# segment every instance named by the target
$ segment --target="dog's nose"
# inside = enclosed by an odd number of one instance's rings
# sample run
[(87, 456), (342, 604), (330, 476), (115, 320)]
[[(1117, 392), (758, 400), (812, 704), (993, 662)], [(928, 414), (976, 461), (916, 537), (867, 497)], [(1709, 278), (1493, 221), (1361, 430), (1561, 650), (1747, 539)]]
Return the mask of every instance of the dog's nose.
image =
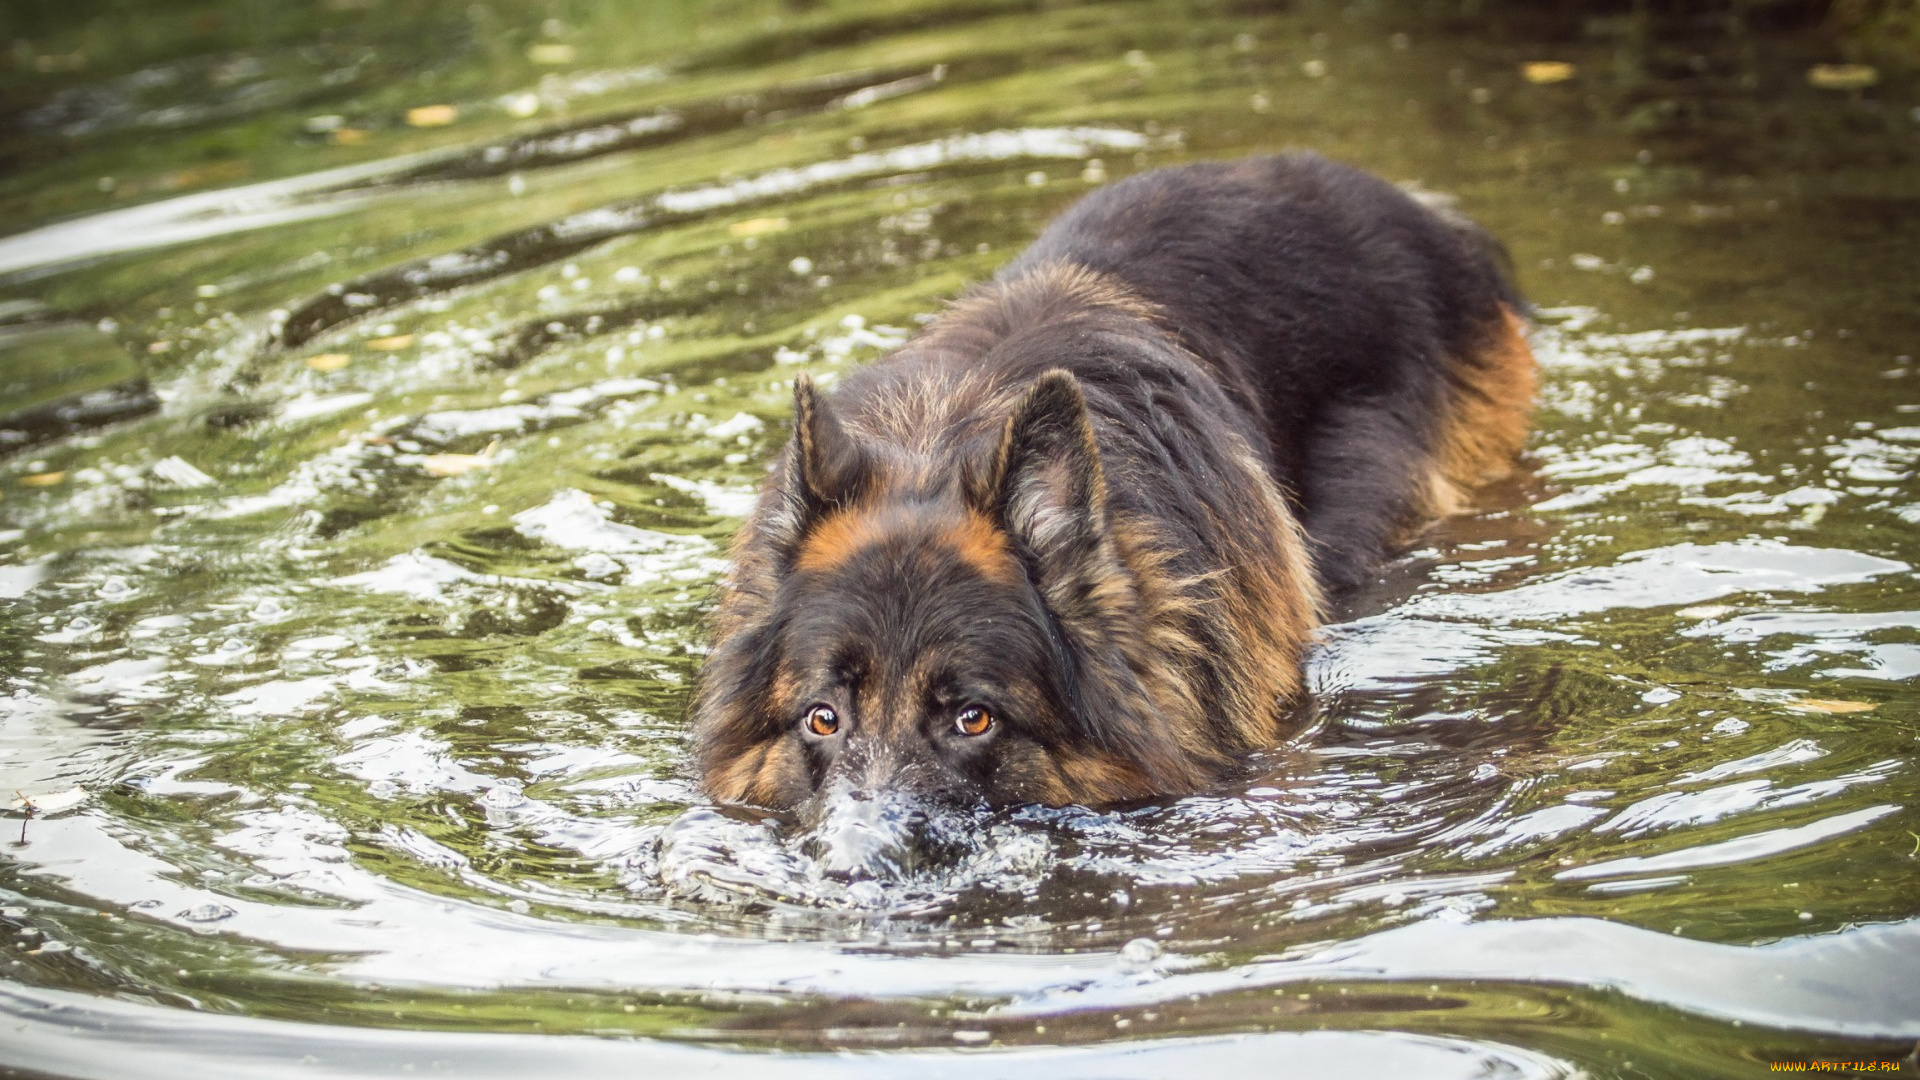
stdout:
[(911, 872), (920, 861), (918, 848), (930, 817), (925, 809), (910, 797), (893, 793), (876, 793), (856, 790), (834, 793), (825, 799), (807, 847), (825, 877), (842, 882), (897, 879)]

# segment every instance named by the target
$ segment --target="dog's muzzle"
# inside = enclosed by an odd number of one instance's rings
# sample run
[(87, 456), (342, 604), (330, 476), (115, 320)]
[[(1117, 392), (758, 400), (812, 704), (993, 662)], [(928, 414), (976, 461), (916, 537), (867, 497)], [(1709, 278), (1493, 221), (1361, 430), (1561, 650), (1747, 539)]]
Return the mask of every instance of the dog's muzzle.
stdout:
[(843, 787), (822, 792), (809, 808), (810, 833), (803, 850), (817, 862), (824, 876), (843, 882), (867, 880), (896, 881), (952, 860), (957, 851), (956, 838), (963, 832), (955, 827), (959, 814), (932, 805), (915, 793), (892, 790), (872, 792)]

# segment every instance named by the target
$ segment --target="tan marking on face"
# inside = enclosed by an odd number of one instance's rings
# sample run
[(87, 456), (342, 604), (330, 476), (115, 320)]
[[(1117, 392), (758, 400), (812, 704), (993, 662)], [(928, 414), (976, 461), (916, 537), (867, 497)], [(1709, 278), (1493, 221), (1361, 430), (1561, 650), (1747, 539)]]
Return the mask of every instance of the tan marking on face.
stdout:
[(1010, 552), (1007, 536), (982, 514), (970, 511), (960, 523), (946, 530), (941, 538), (957, 551), (961, 558), (981, 576), (1003, 584), (1009, 584), (1016, 580), (1018, 569)]
[(869, 510), (852, 510), (833, 515), (816, 527), (806, 538), (796, 561), (800, 569), (812, 572), (826, 571), (844, 563), (860, 550), (878, 541), (884, 533), (881, 521)]
[(783, 714), (796, 714), (800, 705), (800, 697), (803, 687), (797, 675), (783, 663), (777, 671), (772, 684), (773, 708)]
[[(799, 569), (820, 573), (844, 564), (858, 552), (921, 520), (910, 513), (889, 513), (884, 510), (856, 509), (831, 516), (808, 535), (795, 562)], [(969, 566), (984, 577), (1002, 583), (1011, 583), (1019, 572), (1005, 534), (980, 513), (968, 511), (934, 531), (938, 541), (951, 548)]]
[(772, 806), (779, 805), (789, 797), (795, 784), (804, 782), (804, 765), (799, 747), (786, 738), (767, 743), (768, 749), (756, 774), (752, 792), (756, 804)]
[(706, 788), (715, 799), (724, 802), (750, 802), (750, 792), (754, 789), (756, 777), (768, 756), (773, 743), (761, 743), (715, 769), (710, 769), (704, 778)]

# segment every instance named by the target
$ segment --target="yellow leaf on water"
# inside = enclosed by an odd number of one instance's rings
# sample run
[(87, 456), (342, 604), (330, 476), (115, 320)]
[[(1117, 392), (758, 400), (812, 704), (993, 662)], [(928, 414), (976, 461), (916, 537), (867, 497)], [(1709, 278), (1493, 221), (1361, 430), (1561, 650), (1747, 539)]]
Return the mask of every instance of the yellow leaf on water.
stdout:
[(532, 44), (525, 53), (530, 61), (537, 64), (560, 65), (573, 63), (576, 57), (576, 50), (572, 45), (552, 42)]
[(331, 142), (341, 145), (358, 145), (364, 143), (368, 137), (366, 131), (357, 128), (343, 127), (329, 132), (328, 136)]
[(1535, 61), (1522, 64), (1522, 75), (1530, 84), (1543, 85), (1567, 81), (1573, 78), (1577, 68), (1571, 63), (1559, 61)]
[(1806, 77), (1809, 84), (1815, 88), (1842, 91), (1863, 89), (1875, 85), (1879, 80), (1879, 72), (1873, 66), (1861, 64), (1818, 64), (1808, 69)]
[(371, 339), (366, 342), (367, 347), (374, 350), (389, 352), (402, 350), (412, 345), (415, 336), (411, 334), (403, 334)]
[(428, 455), (420, 459), (420, 465), (427, 475), (438, 478), (457, 477), (473, 471), (492, 467), (495, 463), (494, 454), (498, 447), (497, 440), (479, 454), (464, 454), (448, 453)]
[(458, 119), (458, 107), (448, 104), (437, 104), (411, 108), (406, 115), (406, 122), (413, 127), (433, 127), (450, 125)]
[(729, 234), (738, 237), (756, 236), (785, 230), (790, 226), (786, 217), (764, 217), (742, 220), (728, 225)]
[(485, 455), (456, 454), (449, 453), (425, 456), (421, 461), (422, 469), (430, 476), (440, 478), (455, 477), (477, 470), (491, 467), (493, 463), (492, 459)]
[(66, 471), (50, 471), (41, 473), (20, 476), (19, 481), (24, 486), (43, 488), (55, 486), (63, 481), (66, 476)]
[(1788, 703), (1788, 707), (1797, 711), (1833, 714), (1859, 713), (1873, 710), (1877, 707), (1874, 703), (1846, 700), (1820, 699), (1807, 698)]
[(347, 366), (351, 361), (351, 357), (347, 354), (341, 353), (327, 353), (309, 357), (306, 362), (311, 369), (321, 372), (332, 372), (340, 370)]

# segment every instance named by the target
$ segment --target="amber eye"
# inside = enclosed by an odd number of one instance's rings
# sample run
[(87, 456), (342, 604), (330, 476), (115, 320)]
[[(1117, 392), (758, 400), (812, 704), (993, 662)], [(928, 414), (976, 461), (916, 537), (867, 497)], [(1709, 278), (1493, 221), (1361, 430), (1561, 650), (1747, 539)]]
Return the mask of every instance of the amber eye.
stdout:
[(834, 735), (840, 726), (840, 719), (833, 708), (823, 703), (818, 703), (810, 707), (805, 717), (805, 725), (808, 731), (817, 736), (826, 737)]
[(960, 712), (955, 721), (955, 730), (962, 735), (971, 736), (985, 735), (994, 725), (994, 719), (986, 709), (978, 706), (970, 706)]

